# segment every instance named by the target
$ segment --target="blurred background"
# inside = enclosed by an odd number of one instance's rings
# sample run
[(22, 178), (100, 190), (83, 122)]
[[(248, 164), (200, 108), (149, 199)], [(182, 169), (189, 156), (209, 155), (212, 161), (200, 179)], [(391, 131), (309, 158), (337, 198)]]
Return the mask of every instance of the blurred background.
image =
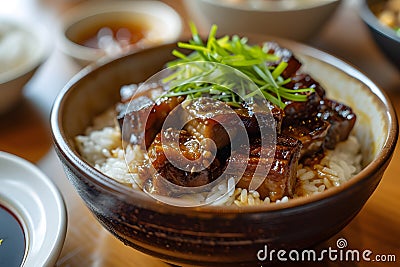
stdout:
[[(363, 1), (359, 0), (327, 1), (313, 1), (317, 2), (341, 2), (331, 11), (318, 9), (312, 13), (307, 13), (303, 16), (313, 17), (313, 24), (299, 17), (296, 12), (288, 13), (283, 12), (279, 13), (280, 21), (275, 18), (273, 22), (269, 23), (270, 14), (261, 12), (262, 6), (253, 6), (252, 9), (257, 11), (266, 22), (262, 24), (257, 20), (253, 22), (254, 13), (246, 7), (243, 14), (250, 13), (249, 17), (243, 17), (242, 13), (228, 13), (232, 11), (223, 7), (238, 3), (242, 5), (247, 1), (233, 0), (216, 1), (208, 0), (183, 1), (179, 0), (162, 0), (166, 4), (175, 9), (181, 17), (183, 29), (180, 33), (182, 37), (189, 35), (188, 21), (195, 21), (202, 33), (207, 33), (209, 24), (227, 21), (224, 25), (219, 25), (219, 34), (230, 33), (239, 27), (235, 32), (256, 33), (266, 33), (270, 35), (279, 35), (283, 37), (300, 41), (333, 54), (358, 67), (372, 79), (388, 91), (394, 90), (399, 87), (398, 70), (384, 55), (374, 41), (367, 27), (363, 22), (359, 14)], [(53, 88), (50, 95), (46, 95), (46, 99), (53, 98), (71, 76), (83, 66), (75, 66), (75, 62), (61, 52), (59, 41), (62, 29), (63, 19), (71, 9), (78, 7), (88, 1), (76, 0), (16, 0), (12, 1), (0, 0), (0, 16), (32, 21), (44, 25), (49, 34), (49, 40), (52, 45), (51, 53), (29, 84), (24, 93), (36, 99), (35, 91), (44, 84)], [(296, 33), (302, 30), (301, 24), (309, 24), (306, 28), (312, 28), (308, 34), (303, 35)], [(47, 73), (52, 70), (52, 79), (43, 81), (43, 73)], [(325, 19), (321, 20), (315, 15), (325, 11)], [(96, 3), (107, 2), (112, 3), (121, 2), (111, 0), (107, 1), (91, 0)], [(237, 26), (228, 27), (225, 24), (232, 24), (238, 20)], [(211, 11), (217, 8), (219, 18)], [(377, 71), (385, 68), (385, 72)], [(129, 3), (134, 1), (124, 0)], [(212, 5), (213, 2), (220, 3)]]

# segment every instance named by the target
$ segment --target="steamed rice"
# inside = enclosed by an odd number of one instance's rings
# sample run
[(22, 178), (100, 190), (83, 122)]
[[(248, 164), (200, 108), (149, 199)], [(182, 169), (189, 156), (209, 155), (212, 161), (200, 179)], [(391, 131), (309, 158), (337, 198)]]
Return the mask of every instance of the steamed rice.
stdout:
[[(126, 148), (126, 156), (122, 147), (121, 131), (115, 121), (115, 114), (113, 110), (110, 110), (95, 119), (92, 126), (87, 129), (84, 135), (77, 136), (75, 141), (79, 152), (87, 161), (100, 171), (117, 181), (137, 189), (142, 187), (136, 183), (140, 179), (135, 179), (135, 167), (147, 159), (145, 153), (137, 146), (130, 146)], [(317, 164), (312, 167), (306, 166), (299, 164), (297, 170), (297, 181), (294, 198), (316, 194), (320, 193), (332, 187), (337, 187), (344, 183), (361, 170), (361, 163), (362, 159), (359, 142), (355, 136), (351, 135), (346, 141), (337, 144), (335, 150), (327, 150), (323, 159)], [(214, 187), (208, 195), (199, 196), (199, 202), (204, 201), (210, 202), (216, 200), (212, 205), (233, 205), (240, 206), (263, 205), (273, 203), (268, 197), (261, 199), (260, 194), (256, 191), (250, 192), (246, 189), (235, 187), (235, 183), (233, 177), (226, 182), (221, 183)], [(289, 197), (285, 196), (281, 199), (274, 203), (283, 203), (289, 201)], [(228, 191), (228, 193), (222, 197), (221, 191), (224, 193)], [(130, 170), (126, 162), (129, 162)]]

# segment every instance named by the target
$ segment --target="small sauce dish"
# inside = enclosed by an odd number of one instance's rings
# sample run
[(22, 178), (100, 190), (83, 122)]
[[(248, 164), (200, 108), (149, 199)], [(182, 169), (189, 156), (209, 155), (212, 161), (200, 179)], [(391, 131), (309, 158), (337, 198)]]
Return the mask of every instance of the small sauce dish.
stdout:
[(52, 181), (34, 165), (26, 160), (9, 153), (4, 152), (0, 152), (0, 258), (0, 263), (4, 266), (54, 266), (63, 246), (66, 233), (67, 223), (67, 215), (63, 199), (59, 191)]
[(75, 7), (64, 14), (61, 27), (60, 49), (67, 55), (74, 59), (80, 66), (85, 66), (103, 57), (117, 57), (128, 52), (163, 44), (174, 42), (180, 37), (182, 30), (182, 25), (181, 18), (175, 10), (162, 2), (156, 1), (123, 1), (101, 2), (88, 1)]

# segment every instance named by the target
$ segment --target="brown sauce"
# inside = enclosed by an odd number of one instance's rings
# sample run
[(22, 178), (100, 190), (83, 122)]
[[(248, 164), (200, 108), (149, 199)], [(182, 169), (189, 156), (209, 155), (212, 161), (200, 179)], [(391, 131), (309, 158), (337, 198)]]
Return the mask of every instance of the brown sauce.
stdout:
[(118, 44), (122, 48), (128, 47), (136, 44), (145, 37), (146, 27), (137, 23), (126, 21), (121, 21), (117, 20), (103, 21), (92, 26), (88, 28), (84, 31), (76, 38), (75, 42), (83, 46), (98, 49), (104, 49), (106, 45)]

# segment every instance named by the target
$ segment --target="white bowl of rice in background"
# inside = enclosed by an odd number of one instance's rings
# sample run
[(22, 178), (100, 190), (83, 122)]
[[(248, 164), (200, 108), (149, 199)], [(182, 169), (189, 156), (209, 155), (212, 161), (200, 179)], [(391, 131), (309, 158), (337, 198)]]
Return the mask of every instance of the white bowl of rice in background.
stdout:
[(191, 17), (200, 28), (206, 30), (213, 24), (217, 24), (221, 33), (233, 34), (236, 33), (249, 33), (269, 35), (299, 41), (306, 41), (313, 38), (320, 32), (335, 13), (342, 1), (340, 0), (234, 0), (185, 0), (184, 3)]
[(30, 20), (17, 19), (4, 17), (0, 17), (0, 107), (0, 113), (4, 113), (12, 107), (21, 99), (24, 86), (32, 77), (36, 71), (47, 58), (51, 51), (51, 45), (48, 38), (47, 32), (42, 25)]
[[(268, 243), (268, 249), (288, 248), (293, 249), (309, 247), (329, 238), (338, 232), (357, 214), (374, 191), (391, 159), (397, 141), (398, 127), (395, 112), (385, 94), (367, 77), (346, 63), (321, 51), (294, 42), (277, 39), (279, 44), (292, 50), (304, 65), (307, 72), (325, 88), (328, 96), (351, 107), (357, 116), (357, 121), (350, 138), (327, 155), (320, 169), (313, 171), (300, 167), (297, 171), (301, 195), (292, 199), (285, 197), (273, 203), (267, 199), (260, 199), (257, 193), (238, 188), (214, 205), (195, 207), (180, 207), (168, 205), (149, 197), (134, 182), (125, 162), (124, 153), (121, 147), (121, 134), (115, 125), (114, 112), (109, 112), (120, 99), (121, 86), (142, 82), (163, 68), (164, 64), (173, 58), (170, 54), (176, 45), (166, 45), (130, 54), (114, 60), (89, 66), (74, 77), (56, 99), (51, 116), (51, 127), (57, 153), (65, 169), (66, 175), (91, 211), (103, 226), (127, 245), (168, 262), (180, 265), (235, 266), (242, 264), (257, 263), (256, 253)], [(134, 149), (127, 152), (140, 161), (141, 152)], [(315, 178), (321, 180), (320, 174), (327, 178), (327, 182), (316, 186)], [(271, 41), (266, 36), (260, 41)], [(229, 183), (220, 187), (230, 188)]]

